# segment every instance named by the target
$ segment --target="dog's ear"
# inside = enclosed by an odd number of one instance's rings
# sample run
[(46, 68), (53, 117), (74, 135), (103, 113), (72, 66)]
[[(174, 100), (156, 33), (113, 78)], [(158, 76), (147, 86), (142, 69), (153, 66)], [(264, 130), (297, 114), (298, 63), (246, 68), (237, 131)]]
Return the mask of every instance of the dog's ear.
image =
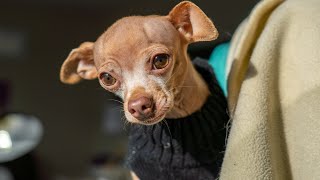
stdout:
[(60, 75), (60, 80), (65, 83), (68, 84), (74, 84), (78, 82), (82, 79), (89, 79), (87, 80), (95, 79), (97, 76), (97, 71), (94, 63), (93, 56), (93, 49), (94, 43), (90, 42), (84, 42), (77, 48), (72, 50), (67, 58), (64, 62), (61, 68)]
[(174, 7), (169, 14), (168, 17), (170, 21), (175, 27), (186, 39), (189, 43), (193, 42), (202, 41), (210, 41), (216, 39), (218, 36), (218, 32), (213, 23), (198, 6), (191, 2), (187, 1), (183, 1)]

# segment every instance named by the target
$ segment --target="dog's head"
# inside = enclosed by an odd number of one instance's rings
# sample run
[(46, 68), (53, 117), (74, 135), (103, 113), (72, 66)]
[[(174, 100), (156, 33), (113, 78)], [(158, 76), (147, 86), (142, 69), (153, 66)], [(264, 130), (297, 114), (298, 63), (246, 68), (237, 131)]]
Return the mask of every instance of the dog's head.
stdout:
[(60, 76), (63, 83), (73, 84), (78, 82), (82, 79), (93, 79), (98, 78), (102, 87), (109, 91), (114, 93), (123, 99), (125, 115), (128, 121), (148, 125), (154, 124), (160, 121), (172, 110), (177, 93), (177, 87), (189, 79), (184, 79), (187, 72), (187, 67), (190, 63), (186, 52), (188, 44), (199, 41), (207, 41), (215, 39), (218, 35), (217, 31), (208, 17), (194, 4), (190, 2), (181, 2), (166, 16), (134, 16), (122, 18), (116, 22), (94, 42), (85, 42), (71, 52), (65, 61), (62, 66)]

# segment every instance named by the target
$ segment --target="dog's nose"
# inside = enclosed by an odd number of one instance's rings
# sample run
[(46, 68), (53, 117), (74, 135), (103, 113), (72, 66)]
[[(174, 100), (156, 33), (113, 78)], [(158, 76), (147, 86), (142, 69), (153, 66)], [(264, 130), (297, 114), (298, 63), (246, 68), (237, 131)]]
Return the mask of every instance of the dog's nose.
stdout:
[(129, 99), (128, 106), (128, 110), (132, 115), (132, 116), (141, 121), (144, 121), (145, 119), (150, 117), (153, 113), (153, 100), (150, 98), (143, 96), (137, 98), (130, 100)]

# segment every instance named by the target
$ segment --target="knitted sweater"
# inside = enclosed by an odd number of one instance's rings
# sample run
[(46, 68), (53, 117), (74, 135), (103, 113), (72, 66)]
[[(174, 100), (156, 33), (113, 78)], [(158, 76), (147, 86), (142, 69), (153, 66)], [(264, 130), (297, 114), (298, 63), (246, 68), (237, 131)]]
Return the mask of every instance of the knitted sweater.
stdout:
[(225, 128), (228, 120), (227, 109), (227, 102), (210, 66), (207, 61), (197, 58), (193, 62), (196, 69), (207, 83), (211, 93), (201, 109), (186, 117), (177, 119), (165, 119), (165, 121), (152, 126), (137, 125), (132, 125), (129, 131), (129, 144), (126, 162), (126, 166), (131, 170), (142, 180), (148, 180), (152, 179), (163, 180), (178, 180), (176, 179), (191, 180), (213, 179), (217, 178), (223, 158), (225, 148), (226, 132)]

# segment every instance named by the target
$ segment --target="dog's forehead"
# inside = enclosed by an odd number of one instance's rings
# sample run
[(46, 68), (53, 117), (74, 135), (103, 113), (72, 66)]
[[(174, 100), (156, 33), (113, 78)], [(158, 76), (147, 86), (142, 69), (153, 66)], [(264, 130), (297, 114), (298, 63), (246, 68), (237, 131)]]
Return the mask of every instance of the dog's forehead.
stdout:
[(95, 49), (94, 53), (96, 66), (98, 67), (110, 58), (116, 61), (121, 67), (132, 68), (139, 60), (139, 56), (141, 52), (149, 47), (154, 44), (161, 44), (167, 47), (171, 47), (175, 46), (179, 39), (178, 31), (174, 28), (172, 24), (163, 16), (133, 16), (129, 17), (126, 17), (119, 20), (115, 23), (99, 38), (95, 44)]

